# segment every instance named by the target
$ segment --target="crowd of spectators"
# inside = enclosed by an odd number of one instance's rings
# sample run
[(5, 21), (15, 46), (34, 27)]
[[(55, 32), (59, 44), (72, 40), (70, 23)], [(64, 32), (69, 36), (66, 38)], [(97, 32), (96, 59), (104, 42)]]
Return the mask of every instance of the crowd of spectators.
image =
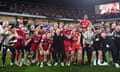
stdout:
[(78, 19), (84, 17), (82, 16), (86, 14), (88, 15), (90, 19), (94, 19), (109, 18), (118, 18), (120, 14), (115, 14), (103, 15), (99, 15), (95, 14), (94, 8), (89, 8), (83, 9), (85, 8), (80, 9), (76, 8), (77, 9), (73, 8), (69, 8), (57, 7), (52, 7), (45, 5), (36, 4), (26, 3), (22, 3), (8, 2), (4, 2), (0, 1), (0, 11), (16, 13), (28, 14), (33, 15), (37, 15), (51, 17), (58, 17), (63, 18), (61, 17), (67, 18), (71, 18)]

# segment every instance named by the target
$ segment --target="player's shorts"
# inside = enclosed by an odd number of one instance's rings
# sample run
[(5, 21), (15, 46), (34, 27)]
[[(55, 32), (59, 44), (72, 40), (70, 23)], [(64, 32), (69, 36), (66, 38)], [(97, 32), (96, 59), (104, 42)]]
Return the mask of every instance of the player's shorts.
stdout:
[(47, 46), (43, 46), (43, 50), (46, 51), (48, 50), (48, 47)]
[(31, 50), (32, 51), (36, 51), (38, 49), (39, 45), (40, 44), (32, 44), (31, 47), (30, 51)]
[(64, 42), (65, 52), (71, 52), (72, 48), (71, 47), (71, 41), (68, 40), (64, 40)]
[(72, 50), (74, 53), (77, 49), (77, 51), (82, 50), (81, 44), (76, 44), (78, 43), (74, 42), (72, 44)]
[(102, 49), (100, 45), (93, 45), (93, 51), (103, 50)]
[(19, 50), (20, 49), (22, 45), (20, 41), (17, 41), (14, 46), (16, 50)]
[(31, 45), (27, 45), (26, 47), (25, 45), (25, 51), (30, 51)]

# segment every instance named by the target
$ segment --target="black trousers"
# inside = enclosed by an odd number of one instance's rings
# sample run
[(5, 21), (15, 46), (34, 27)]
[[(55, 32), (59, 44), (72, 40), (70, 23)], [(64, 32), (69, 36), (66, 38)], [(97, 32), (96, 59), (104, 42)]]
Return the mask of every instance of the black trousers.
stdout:
[(119, 60), (116, 47), (110, 47), (111, 55), (112, 53), (113, 62), (116, 63), (120, 63), (120, 60)]
[(119, 45), (120, 41), (119, 43), (120, 40), (115, 38), (116, 39), (112, 39), (112, 37), (110, 37), (109, 39), (108, 37), (107, 43), (109, 44), (110, 48), (109, 49), (111, 53), (113, 60), (114, 63), (120, 63), (119, 56), (119, 48), (118, 50), (120, 43)]
[(111, 52), (113, 53), (112, 56), (113, 54), (113, 59), (115, 60), (112, 60), (116, 63), (119, 63), (120, 65), (120, 39), (115, 39), (114, 42), (115, 43), (113, 47), (111, 47)]
[[(116, 47), (117, 56), (120, 61), (120, 44), (117, 44)], [(120, 43), (120, 42), (119, 41), (119, 43)]]
[(108, 52), (108, 48), (104, 47), (102, 47), (102, 56), (103, 62), (107, 62), (106, 55), (107, 50)]
[(92, 51), (92, 47), (89, 47), (88, 43), (87, 45), (86, 43), (86, 48), (85, 46), (82, 50), (82, 64), (84, 64), (84, 60), (85, 52), (86, 50), (88, 62), (86, 63), (91, 64)]
[(60, 59), (60, 62), (64, 62), (65, 54), (65, 53), (64, 49), (59, 50), (55, 49), (57, 50), (54, 50), (52, 56), (55, 62), (59, 62)]
[(7, 50), (9, 49), (12, 54), (11, 62), (14, 63), (15, 59), (15, 56), (16, 54), (14, 46), (3, 46), (2, 55), (2, 65), (5, 65), (6, 59)]

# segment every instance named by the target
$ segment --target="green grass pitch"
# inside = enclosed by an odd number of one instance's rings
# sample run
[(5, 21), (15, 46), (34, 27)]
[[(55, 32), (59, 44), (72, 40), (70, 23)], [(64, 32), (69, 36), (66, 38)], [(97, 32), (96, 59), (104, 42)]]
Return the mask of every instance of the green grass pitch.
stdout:
[[(10, 62), (9, 59), (9, 52), (7, 55), (6, 64), (6, 68), (3, 70), (4, 69), (0, 69), (0, 72), (120, 72), (120, 69), (115, 68), (113, 65), (105, 66), (96, 66), (82, 65), (84, 66), (76, 65), (72, 65), (69, 67), (66, 66), (62, 67), (59, 65), (55, 67), (53, 66), (51, 67), (45, 66), (42, 68), (39, 67), (35, 65), (28, 66), (18, 67), (19, 66), (10, 67), (9, 62)], [(0, 57), (0, 67), (2, 65), (1, 62), (1, 54)]]

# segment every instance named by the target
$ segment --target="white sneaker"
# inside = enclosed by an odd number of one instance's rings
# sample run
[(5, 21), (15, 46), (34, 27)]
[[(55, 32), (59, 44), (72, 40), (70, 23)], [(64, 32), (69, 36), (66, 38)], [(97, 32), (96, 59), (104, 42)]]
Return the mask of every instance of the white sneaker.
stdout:
[(101, 65), (105, 66), (110, 65), (106, 62), (105, 62)]
[(19, 66), (22, 67), (23, 63), (21, 61)]
[(32, 63), (35, 63), (36, 62), (35, 58), (33, 61), (32, 59)]
[(96, 60), (94, 60), (93, 65), (96, 66), (97, 64), (96, 65)]
[(118, 68), (120, 68), (120, 65), (117, 63), (115, 63), (115, 67)]
[(49, 67), (52, 66), (50, 63), (47, 63), (47, 64)]
[(29, 66), (31, 65), (29, 64), (31, 64), (29, 60), (27, 60), (24, 64), (24, 65)]
[(98, 60), (97, 64), (100, 65), (102, 65), (100, 60)]
[(30, 66), (30, 63), (24, 63), (24, 65), (29, 66)]
[(5, 67), (5, 65), (2, 65), (2, 69), (6, 68)]
[(64, 66), (64, 63), (62, 61), (61, 66)]
[(24, 63), (24, 59), (22, 59), (19, 66), (22, 67), (23, 63)]
[(19, 66), (18, 62), (16, 60), (15, 64), (18, 66)]
[(55, 62), (54, 66), (57, 66), (58, 64), (59, 63)]
[(13, 66), (15, 64), (11, 63), (10, 62), (10, 66)]
[(40, 67), (41, 68), (43, 68), (43, 62), (41, 62)]
[(43, 64), (42, 65), (41, 63), (40, 68), (43, 68)]
[(66, 65), (69, 66), (70, 66), (70, 62)]

